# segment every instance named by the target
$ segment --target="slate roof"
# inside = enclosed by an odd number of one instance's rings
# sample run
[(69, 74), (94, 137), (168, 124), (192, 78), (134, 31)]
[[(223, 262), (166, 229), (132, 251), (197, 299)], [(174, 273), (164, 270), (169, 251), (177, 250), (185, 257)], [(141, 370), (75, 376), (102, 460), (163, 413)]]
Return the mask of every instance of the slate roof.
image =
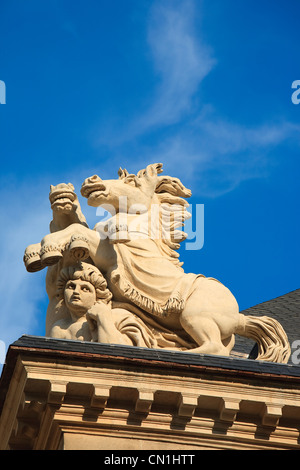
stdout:
[[(241, 312), (246, 315), (261, 316), (265, 315), (275, 319), (280, 322), (287, 335), (293, 352), (292, 343), (297, 340), (300, 340), (300, 288), (291, 292), (247, 309)], [(234, 351), (249, 354), (253, 351), (255, 344), (252, 340), (236, 335), (236, 341)]]
[(275, 376), (296, 377), (300, 377), (300, 365), (285, 364), (281, 364), (242, 358), (190, 353), (160, 349), (154, 349), (131, 346), (126, 346), (114, 344), (105, 344), (75, 340), (68, 340), (24, 335), (12, 344), (12, 349), (35, 350), (40, 350), (41, 354), (52, 355), (70, 354), (79, 359), (82, 354), (94, 360), (111, 361), (120, 359), (125, 363), (131, 363), (146, 362), (155, 365), (164, 365), (169, 364), (168, 367), (181, 366), (190, 370), (196, 367), (207, 369), (213, 369), (226, 371), (234, 373), (243, 373), (266, 374)]
[[(93, 360), (98, 360), (121, 361), (127, 363), (145, 361), (149, 363), (162, 365), (168, 363), (170, 368), (174, 367), (195, 368), (213, 369), (229, 373), (246, 374), (267, 374), (275, 376), (296, 377), (300, 379), (300, 365), (291, 362), (291, 358), (288, 364), (279, 364), (254, 360), (255, 355), (251, 355), (255, 342), (237, 335), (234, 351), (244, 354), (244, 357), (231, 356), (227, 357), (157, 349), (144, 348), (110, 344), (103, 344), (73, 340), (67, 340), (24, 335), (11, 345), (7, 359), (11, 358), (5, 366), (0, 381), (0, 390), (2, 385), (6, 380), (5, 376), (10, 375), (18, 350), (40, 350), (42, 354), (53, 355), (59, 354), (76, 356), (87, 355)], [(291, 345), (296, 340), (300, 340), (300, 288), (289, 293), (244, 310), (242, 314), (260, 316), (267, 315), (279, 321), (285, 330)]]
[(194, 354), (187, 352), (172, 351), (160, 349), (155, 349), (109, 344), (104, 344), (74, 340), (55, 339), (53, 338), (24, 335), (8, 347), (7, 359), (0, 380), (0, 416), (7, 392), (16, 363), (20, 354), (24, 354), (34, 357), (44, 356), (49, 360), (79, 361), (80, 365), (86, 360), (99, 366), (116, 363), (117, 367), (124, 366), (144, 367), (149, 365), (153, 371), (161, 367), (170, 371), (180, 369), (189, 374), (205, 373), (214, 375), (224, 374), (228, 376), (244, 378), (253, 378), (257, 380), (280, 381), (284, 380), (294, 384), (298, 387), (300, 383), (300, 365), (288, 364), (281, 364), (242, 358), (200, 354)]

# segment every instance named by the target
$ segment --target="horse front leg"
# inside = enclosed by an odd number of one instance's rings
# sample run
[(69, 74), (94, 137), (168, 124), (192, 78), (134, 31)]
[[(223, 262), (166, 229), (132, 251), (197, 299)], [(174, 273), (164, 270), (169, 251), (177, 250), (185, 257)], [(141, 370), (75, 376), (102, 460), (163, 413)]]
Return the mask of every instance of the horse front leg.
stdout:
[(65, 251), (68, 250), (74, 258), (74, 260), (83, 260), (88, 258), (89, 254), (89, 240), (95, 237), (95, 232), (84, 226), (76, 223), (71, 225), (64, 229), (47, 235), (42, 239), (41, 243), (30, 245), (26, 248), (24, 256), (24, 261), (27, 271), (32, 272), (38, 271), (48, 266), (56, 265), (62, 258)]

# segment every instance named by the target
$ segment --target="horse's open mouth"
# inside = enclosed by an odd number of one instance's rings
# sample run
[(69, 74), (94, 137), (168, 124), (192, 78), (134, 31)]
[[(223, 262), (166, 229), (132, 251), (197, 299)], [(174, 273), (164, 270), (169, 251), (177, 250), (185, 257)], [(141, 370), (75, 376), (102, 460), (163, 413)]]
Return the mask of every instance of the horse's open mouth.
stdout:
[(82, 186), (81, 195), (87, 198), (96, 198), (99, 196), (106, 196), (107, 194), (105, 185), (101, 183), (96, 183), (88, 185), (88, 184), (83, 187)]

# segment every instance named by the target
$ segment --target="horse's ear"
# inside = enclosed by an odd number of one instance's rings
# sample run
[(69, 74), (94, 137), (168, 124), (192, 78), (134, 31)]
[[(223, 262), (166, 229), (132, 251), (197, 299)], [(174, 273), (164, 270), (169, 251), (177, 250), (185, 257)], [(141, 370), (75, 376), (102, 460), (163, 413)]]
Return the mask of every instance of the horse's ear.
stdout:
[(122, 169), (121, 166), (118, 171), (119, 179), (123, 179), (127, 176), (128, 176), (129, 173), (128, 172), (126, 169)]
[(154, 176), (163, 172), (162, 168), (163, 164), (161, 163), (154, 163), (156, 164), (151, 164), (146, 167), (146, 174), (150, 176)]
[(155, 163), (157, 164), (152, 164), (148, 165), (145, 169), (140, 170), (137, 174), (136, 179), (136, 185), (140, 187), (140, 189), (144, 192), (150, 192), (154, 193), (155, 188), (157, 184), (158, 173), (162, 173), (162, 164), (160, 163)]
[(162, 170), (163, 164), (161, 163), (154, 163), (156, 164), (151, 164), (146, 167), (146, 169), (144, 169), (140, 170), (137, 174), (137, 177), (149, 176), (155, 176), (158, 174), (163, 172), (163, 168)]
[(157, 165), (157, 173), (159, 174), (163, 172), (163, 165), (164, 164), (160, 163), (155, 164)]

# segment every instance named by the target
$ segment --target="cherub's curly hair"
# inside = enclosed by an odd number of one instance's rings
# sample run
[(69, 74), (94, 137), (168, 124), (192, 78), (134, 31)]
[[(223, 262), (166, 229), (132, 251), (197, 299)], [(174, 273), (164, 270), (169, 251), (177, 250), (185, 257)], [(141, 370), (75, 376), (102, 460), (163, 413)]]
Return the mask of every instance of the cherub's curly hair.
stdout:
[(79, 279), (90, 283), (94, 286), (96, 294), (96, 301), (101, 300), (108, 304), (112, 297), (112, 293), (110, 291), (107, 287), (107, 283), (105, 279), (97, 267), (87, 263), (80, 263), (79, 265), (75, 266), (66, 267), (61, 270), (57, 282), (57, 295), (61, 300), (64, 296), (64, 292), (66, 284), (69, 280), (75, 280)]

